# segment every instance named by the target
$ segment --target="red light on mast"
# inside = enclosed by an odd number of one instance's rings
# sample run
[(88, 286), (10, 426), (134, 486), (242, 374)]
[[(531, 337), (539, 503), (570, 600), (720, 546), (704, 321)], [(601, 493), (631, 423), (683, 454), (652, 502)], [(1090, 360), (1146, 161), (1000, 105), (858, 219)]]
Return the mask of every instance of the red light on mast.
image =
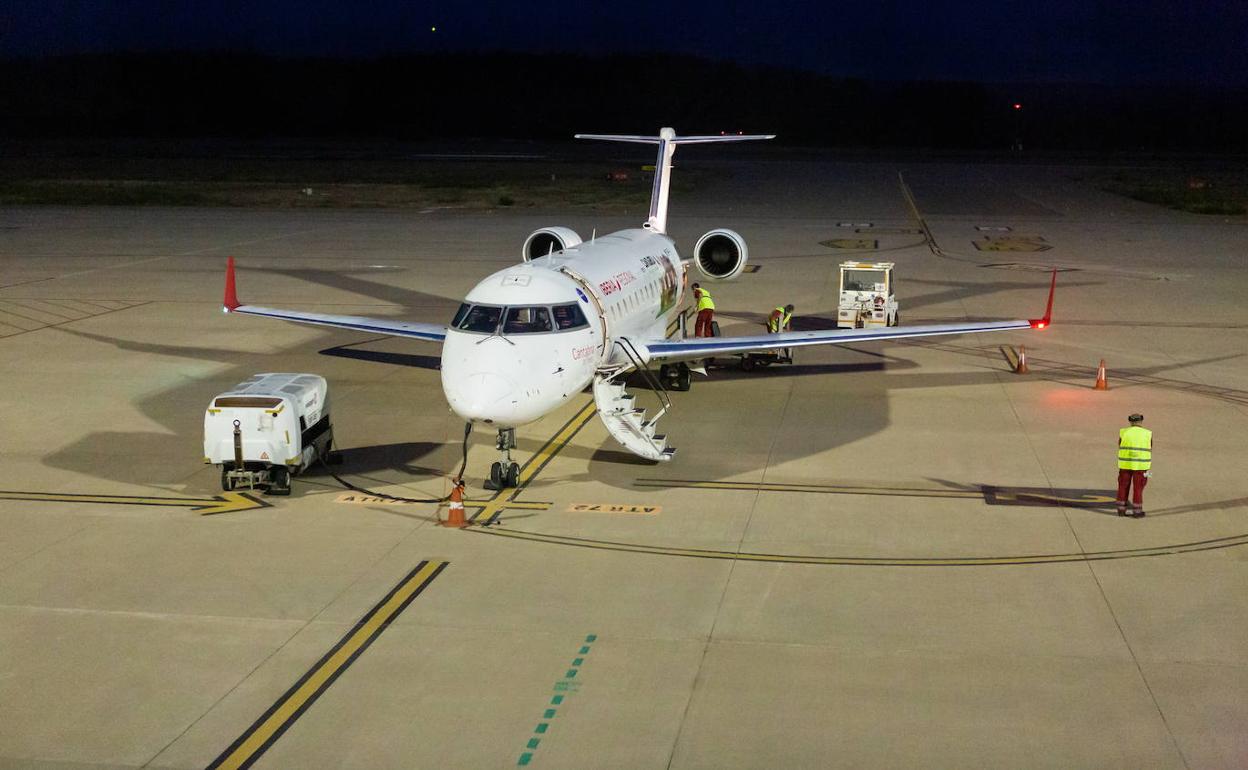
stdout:
[(1020, 110), (1023, 108), (1022, 107), (1021, 103), (1015, 103), (1012, 105), (1014, 110)]

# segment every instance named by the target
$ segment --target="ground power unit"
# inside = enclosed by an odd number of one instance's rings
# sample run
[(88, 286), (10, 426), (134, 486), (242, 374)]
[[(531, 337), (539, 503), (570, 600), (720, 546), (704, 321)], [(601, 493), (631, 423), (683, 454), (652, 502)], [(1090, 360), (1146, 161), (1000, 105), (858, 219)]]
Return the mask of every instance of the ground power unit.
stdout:
[(290, 477), (306, 470), (320, 457), (328, 457), (333, 441), (327, 381), (319, 375), (303, 373), (263, 373), (256, 375), (214, 398), (206, 410), (204, 421), (204, 462), (220, 466), (222, 490), (264, 488), (268, 494), (290, 494)]

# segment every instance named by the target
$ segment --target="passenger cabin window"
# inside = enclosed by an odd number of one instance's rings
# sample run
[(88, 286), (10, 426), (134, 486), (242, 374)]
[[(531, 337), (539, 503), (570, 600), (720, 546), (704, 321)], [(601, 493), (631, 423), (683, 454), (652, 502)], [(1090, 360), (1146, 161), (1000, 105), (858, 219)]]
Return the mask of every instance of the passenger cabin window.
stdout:
[(553, 330), (549, 309), (545, 307), (510, 307), (507, 311), (503, 327), (503, 334), (516, 334), (549, 332)]
[(579, 328), (589, 325), (580, 307), (575, 303), (563, 305), (556, 305), (551, 308), (556, 328), (561, 331)]
[(492, 334), (497, 331), (503, 308), (494, 306), (475, 305), (471, 306), (464, 304), (457, 313), (453, 324), (454, 328), (465, 331)]

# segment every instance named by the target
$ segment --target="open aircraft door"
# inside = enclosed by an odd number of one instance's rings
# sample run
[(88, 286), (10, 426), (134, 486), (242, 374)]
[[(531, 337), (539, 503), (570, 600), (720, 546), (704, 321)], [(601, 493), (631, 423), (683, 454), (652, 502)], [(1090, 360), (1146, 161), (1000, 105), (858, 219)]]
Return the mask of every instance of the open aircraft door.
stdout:
[(600, 334), (598, 348), (598, 359), (600, 363), (604, 361), (609, 352), (606, 343), (609, 338), (607, 314), (598, 297), (591, 288), (589, 282), (582, 276), (576, 272), (566, 267), (561, 267), (560, 271), (574, 280), (578, 285), (578, 292), (584, 295), (587, 299), (598, 319)]

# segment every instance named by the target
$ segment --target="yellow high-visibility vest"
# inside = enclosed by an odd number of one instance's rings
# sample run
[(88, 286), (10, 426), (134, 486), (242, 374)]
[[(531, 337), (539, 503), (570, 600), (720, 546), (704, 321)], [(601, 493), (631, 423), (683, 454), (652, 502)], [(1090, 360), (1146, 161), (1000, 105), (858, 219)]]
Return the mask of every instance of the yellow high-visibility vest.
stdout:
[(715, 310), (715, 305), (709, 293), (704, 289), (700, 288), (697, 290), (698, 296), (696, 307), (696, 311), (711, 310)]
[(1132, 426), (1127, 428), (1120, 429), (1120, 441), (1118, 451), (1118, 469), (1133, 470), (1151, 470), (1151, 458), (1152, 436), (1151, 431), (1138, 426)]
[(788, 325), (791, 319), (791, 314), (789, 314), (784, 306), (778, 306), (773, 311), (768, 321), (768, 327), (770, 332), (775, 333), (780, 331)]

